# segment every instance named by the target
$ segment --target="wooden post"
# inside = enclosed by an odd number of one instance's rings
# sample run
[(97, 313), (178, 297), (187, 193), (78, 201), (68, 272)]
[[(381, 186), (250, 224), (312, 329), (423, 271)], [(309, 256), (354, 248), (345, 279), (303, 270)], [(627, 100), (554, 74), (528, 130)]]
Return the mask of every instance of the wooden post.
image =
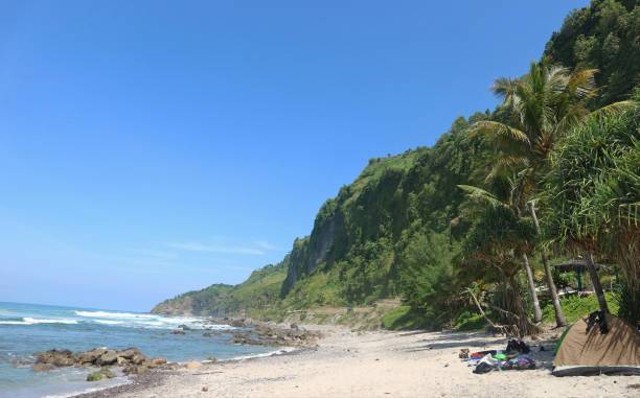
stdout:
[(600, 310), (606, 313), (610, 313), (608, 307), (602, 286), (594, 263), (592, 254), (590, 253), (585, 254), (585, 259), (587, 266), (598, 301)]

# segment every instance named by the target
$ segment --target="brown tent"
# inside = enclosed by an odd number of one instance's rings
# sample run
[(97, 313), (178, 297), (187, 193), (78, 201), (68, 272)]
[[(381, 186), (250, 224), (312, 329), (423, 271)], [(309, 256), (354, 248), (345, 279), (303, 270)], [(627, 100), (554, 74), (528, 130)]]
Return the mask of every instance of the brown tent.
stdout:
[(579, 320), (566, 331), (559, 344), (554, 362), (554, 369), (552, 373), (557, 376), (591, 375), (596, 374), (613, 374), (640, 375), (640, 334), (631, 326), (613, 315), (607, 314), (606, 318), (609, 331), (605, 334), (601, 333), (597, 324), (587, 332), (587, 320)]

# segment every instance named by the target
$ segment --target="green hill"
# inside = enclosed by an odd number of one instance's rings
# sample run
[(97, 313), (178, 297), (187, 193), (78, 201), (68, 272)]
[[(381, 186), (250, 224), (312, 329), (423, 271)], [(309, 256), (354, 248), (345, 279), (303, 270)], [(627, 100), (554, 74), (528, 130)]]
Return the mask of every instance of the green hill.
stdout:
[(201, 290), (188, 292), (171, 299), (166, 300), (154, 307), (151, 312), (172, 315), (184, 314), (221, 317), (249, 313), (262, 310), (278, 302), (282, 283), (286, 275), (287, 259), (277, 265), (269, 265), (255, 271), (250, 276), (245, 282), (235, 286), (220, 284), (215, 284)]

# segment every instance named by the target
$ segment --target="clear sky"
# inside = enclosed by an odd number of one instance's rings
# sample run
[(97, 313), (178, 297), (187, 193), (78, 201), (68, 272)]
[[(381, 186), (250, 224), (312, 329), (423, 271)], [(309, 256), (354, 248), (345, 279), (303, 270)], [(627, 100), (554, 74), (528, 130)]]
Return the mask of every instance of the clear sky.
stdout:
[(146, 311), (163, 299), (217, 282), (240, 283), (257, 267), (279, 261), (290, 249), (294, 238), (309, 234), (319, 205), (357, 177), (369, 159), (433, 144), (455, 118), (496, 106), (488, 87), (496, 77), (522, 75), (572, 8), (585, 6), (588, 0), (347, 1), (262, 1), (124, 1), (0, 1), (0, 300)]

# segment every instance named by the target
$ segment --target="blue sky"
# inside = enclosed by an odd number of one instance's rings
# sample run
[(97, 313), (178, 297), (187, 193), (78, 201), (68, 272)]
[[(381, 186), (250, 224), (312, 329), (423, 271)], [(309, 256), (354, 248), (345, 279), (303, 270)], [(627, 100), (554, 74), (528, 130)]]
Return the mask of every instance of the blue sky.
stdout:
[(342, 186), (353, 181), (370, 159), (434, 143), (456, 117), (495, 107), (496, 101), (488, 90), (495, 77), (520, 75), (541, 55), (546, 41), (571, 9), (589, 2), (546, 0), (519, 2), (503, 0), (437, 2), (417, 1), (101, 1), (20, 1), (0, 1), (0, 300), (136, 310), (147, 310), (163, 298), (218, 282), (240, 283), (257, 267), (279, 261), (290, 249), (294, 238), (309, 234), (317, 209)]

